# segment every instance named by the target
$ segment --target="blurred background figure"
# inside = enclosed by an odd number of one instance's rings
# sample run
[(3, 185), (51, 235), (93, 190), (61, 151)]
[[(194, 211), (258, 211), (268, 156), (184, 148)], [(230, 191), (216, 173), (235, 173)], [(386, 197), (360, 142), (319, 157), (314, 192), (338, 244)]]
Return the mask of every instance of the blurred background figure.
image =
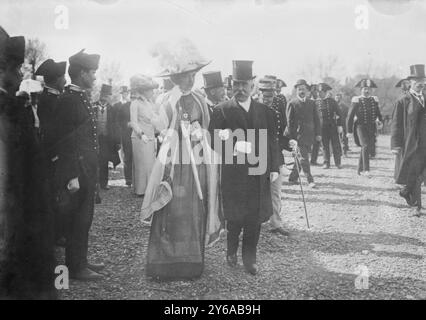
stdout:
[(216, 105), (224, 101), (225, 101), (225, 89), (222, 80), (221, 71), (211, 71), (209, 72), (203, 73), (204, 85), (204, 91), (206, 95), (206, 100), (209, 111), (211, 117), (213, 110)]
[(336, 94), (335, 99), (338, 105), (342, 117), (341, 122), (342, 127), (343, 125), (343, 134), (339, 134), (342, 146), (343, 146), (343, 153), (346, 158), (347, 154), (350, 150), (347, 136), (347, 118), (349, 110), (349, 107), (344, 103), (343, 98), (343, 94), (339, 92), (339, 93)]

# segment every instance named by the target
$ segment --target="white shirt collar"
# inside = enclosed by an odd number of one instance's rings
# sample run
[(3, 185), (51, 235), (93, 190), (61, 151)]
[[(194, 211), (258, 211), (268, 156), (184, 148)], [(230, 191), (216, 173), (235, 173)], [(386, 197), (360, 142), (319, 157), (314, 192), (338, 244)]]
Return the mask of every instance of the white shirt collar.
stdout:
[(410, 93), (417, 97), (423, 97), (423, 96), (422, 92), (418, 93), (411, 88), (410, 89)]
[(252, 101), (251, 97), (244, 102), (237, 101), (240, 106), (243, 107), (248, 113), (251, 103), (251, 99)]
[(306, 96), (303, 98), (301, 98), (301, 97), (297, 95), (297, 97), (300, 101), (305, 102), (306, 100)]
[(49, 93), (56, 94), (54, 95), (59, 95), (60, 93), (60, 91), (56, 89), (52, 88), (48, 86), (45, 86), (45, 87)]
[(85, 90), (84, 90), (80, 87), (74, 84), (70, 84), (69, 87), (70, 89), (78, 92), (85, 92)]

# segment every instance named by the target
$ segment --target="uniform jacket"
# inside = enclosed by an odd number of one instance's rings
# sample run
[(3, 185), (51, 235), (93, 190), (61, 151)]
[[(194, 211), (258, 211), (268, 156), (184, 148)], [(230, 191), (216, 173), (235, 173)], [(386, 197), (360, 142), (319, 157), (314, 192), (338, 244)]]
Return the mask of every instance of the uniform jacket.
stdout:
[(418, 127), (419, 111), (423, 108), (416, 98), (409, 93), (401, 96), (396, 102), (392, 117), (391, 130), (391, 149), (401, 148), (401, 152), (397, 155), (395, 163), (395, 179), (397, 184), (406, 184), (407, 180), (407, 174), (411, 159), (417, 148), (419, 140)]
[(321, 136), (321, 129), (319, 113), (313, 100), (306, 98), (305, 102), (303, 102), (297, 98), (289, 102), (287, 109), (287, 126), (284, 134), (290, 139), (294, 139), (298, 141), (298, 143), (302, 145), (311, 146), (316, 136)]
[(330, 125), (335, 127), (342, 126), (342, 121), (343, 117), (339, 107), (337, 103), (334, 99), (330, 98), (323, 99), (317, 99), (316, 102), (320, 116), (321, 123), (322, 127), (328, 126)]
[[(213, 112), (209, 128), (212, 139), (212, 145), (215, 151), (222, 155), (221, 178), (221, 184), (224, 214), (226, 219), (233, 220), (243, 219), (253, 208), (248, 208), (248, 195), (252, 187), (259, 189), (259, 199), (254, 199), (255, 205), (258, 210), (254, 213), (259, 222), (267, 221), (272, 214), (272, 205), (270, 189), (270, 181), (269, 176), (270, 172), (278, 172), (279, 162), (277, 141), (274, 128), (274, 116), (272, 110), (265, 105), (252, 100), (248, 114), (234, 98), (230, 100), (222, 103), (216, 106)], [(232, 157), (233, 163), (225, 163), (225, 142), (222, 142), (222, 153), (218, 147), (219, 143), (213, 143), (221, 140), (217, 136), (219, 130), (229, 129), (233, 131), (240, 128), (245, 131), (248, 129), (255, 129), (256, 137), (252, 150), (257, 156), (259, 153), (259, 129), (267, 129), (266, 158), (260, 160), (266, 162), (266, 171), (256, 177), (260, 178), (254, 181), (249, 174), (249, 167), (256, 167), (257, 165), (248, 164), (247, 157), (244, 163), (240, 164), (236, 162), (237, 157)], [(239, 138), (232, 138), (231, 135), (233, 146)], [(259, 183), (255, 186), (251, 185), (253, 183)]]
[(356, 128), (360, 126), (372, 135), (376, 135), (376, 119), (382, 121), (382, 117), (380, 111), (378, 103), (378, 98), (374, 96), (371, 96), (367, 98), (360, 96), (356, 96), (352, 98), (351, 107), (349, 111), (347, 122), (347, 127), (348, 133), (354, 133), (354, 140), (357, 145), (360, 146), (359, 137), (358, 137)]
[(98, 145), (95, 115), (88, 94), (83, 90), (75, 86), (68, 86), (58, 100), (56, 134), (58, 141), (56, 146), (58, 155), (56, 177), (60, 186), (63, 187), (72, 179), (80, 176), (84, 174), (91, 179), (96, 179), (98, 164)]

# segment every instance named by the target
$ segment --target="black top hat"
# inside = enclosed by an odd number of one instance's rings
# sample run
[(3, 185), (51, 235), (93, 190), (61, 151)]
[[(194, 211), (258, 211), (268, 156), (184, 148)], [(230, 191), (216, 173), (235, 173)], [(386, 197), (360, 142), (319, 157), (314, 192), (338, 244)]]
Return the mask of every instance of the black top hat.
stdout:
[(204, 83), (204, 88), (206, 89), (223, 87), (223, 85), (221, 73), (220, 71), (210, 71), (212, 72), (208, 72), (201, 74), (203, 75)]
[(425, 71), (425, 65), (421, 64), (417, 64), (415, 65), (411, 65), (410, 68), (410, 74), (407, 78), (408, 80), (413, 79), (422, 79), (426, 78)]
[(53, 59), (49, 59), (45, 61), (40, 65), (35, 73), (35, 75), (39, 75), (47, 77), (57, 78), (62, 76), (65, 74), (66, 68), (66, 63), (65, 61), (56, 63)]
[(362, 79), (354, 86), (357, 87), (361, 88), (365, 87), (372, 88), (377, 88), (377, 85), (370, 79)]
[(310, 88), (310, 87), (307, 82), (303, 79), (299, 79), (294, 86), (296, 88), (301, 85), (305, 85), (309, 90)]
[(233, 63), (233, 70), (232, 81), (247, 81), (251, 80), (255, 78), (252, 73), (252, 69), (253, 61), (243, 60), (234, 60)]
[(99, 65), (100, 55), (96, 54), (88, 54), (83, 51), (86, 49), (82, 49), (81, 51), (74, 55), (69, 58), (69, 61), (70, 65), (77, 65), (85, 69), (94, 69), (94, 70), (98, 69)]
[(327, 91), (332, 90), (332, 87), (330, 86), (326, 83), (320, 83), (316, 86), (318, 87), (318, 91), (322, 91), (326, 92)]
[(100, 97), (105, 97), (111, 95), (112, 95), (112, 86), (105, 84), (103, 84), (101, 88), (100, 95)]
[(120, 94), (129, 92), (128, 87), (129, 86), (124, 86), (126, 85), (120, 87), (120, 89), (119, 94), (120, 92)]

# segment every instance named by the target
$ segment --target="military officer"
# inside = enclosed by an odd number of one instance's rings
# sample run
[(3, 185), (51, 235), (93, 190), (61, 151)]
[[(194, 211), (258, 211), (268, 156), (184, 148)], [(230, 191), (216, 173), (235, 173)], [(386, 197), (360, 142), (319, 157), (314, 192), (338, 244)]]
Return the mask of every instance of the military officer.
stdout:
[(66, 264), (69, 270), (71, 278), (82, 280), (97, 280), (103, 276), (97, 272), (103, 269), (104, 264), (90, 264), (87, 259), (88, 249), (88, 237), (94, 214), (94, 200), (98, 166), (98, 145), (96, 119), (89, 97), (88, 92), (93, 86), (96, 79), (96, 70), (98, 69), (100, 56), (96, 54), (87, 54), (83, 50), (69, 58), (69, 68), (68, 72), (72, 83), (66, 87), (58, 102), (57, 119), (58, 126), (57, 135), (60, 142), (58, 146), (57, 175), (58, 184), (64, 192), (68, 194), (70, 198), (69, 211), (67, 217), (69, 229), (67, 234), (66, 253)]
[[(309, 90), (309, 86), (305, 80), (301, 79), (295, 83), (296, 94), (296, 98), (289, 102), (287, 109), (287, 126), (284, 134), (290, 139), (295, 139), (298, 143), (301, 157), (300, 162), (301, 167), (307, 178), (310, 187), (315, 188), (314, 180), (310, 170), (309, 153), (312, 147), (313, 141), (321, 142), (321, 130), (319, 114), (314, 101), (310, 99), (308, 99), (306, 95)], [(289, 177), (289, 182), (295, 184), (296, 184), (299, 177), (296, 164)]]
[[(321, 149), (321, 142), (316, 140), (313, 141), (311, 156), (310, 164), (314, 166), (318, 166), (318, 162), (317, 162), (320, 149)], [(316, 102), (316, 101), (318, 98), (318, 85), (313, 83), (309, 86), (309, 89), (307, 95), (308, 99), (310, 99)], [(315, 102), (316, 107), (318, 108), (317, 102), (316, 104)], [(319, 114), (319, 109), (318, 112)]]
[(337, 93), (335, 97), (335, 99), (338, 105), (342, 117), (341, 120), (341, 124), (343, 128), (343, 134), (340, 134), (341, 141), (343, 146), (343, 153), (345, 157), (347, 156), (347, 152), (351, 151), (350, 150), (348, 142), (347, 133), (347, 118), (349, 110), (349, 108), (343, 101), (342, 97), (343, 97), (342, 93)]
[(0, 27), (0, 228), (0, 285), (0, 299), (51, 299), (56, 297), (56, 291), (54, 287), (54, 272), (55, 262), (53, 241), (52, 214), (47, 196), (48, 189), (46, 168), (41, 147), (33, 134), (34, 123), (28, 115), (22, 102), (17, 102), (15, 94), (22, 79), (21, 66), (24, 61), (25, 51), (25, 37), (10, 37), (5, 30)]
[(378, 98), (372, 95), (372, 89), (377, 87), (373, 81), (369, 79), (363, 79), (357, 83), (355, 87), (359, 87), (361, 91), (361, 95), (352, 98), (351, 107), (348, 116), (347, 124), (348, 132), (348, 137), (352, 137), (354, 134), (354, 139), (357, 145), (361, 146), (358, 168), (358, 174), (361, 175), (370, 176), (370, 171), (369, 158), (375, 145), (376, 133), (376, 126), (382, 119), (378, 104)]
[(210, 116), (212, 115), (214, 107), (221, 102), (225, 101), (225, 89), (222, 80), (221, 71), (211, 71), (203, 73), (204, 85), (204, 89), (206, 96), (206, 102), (209, 109)]
[[(276, 133), (276, 137), (279, 147), (279, 165), (282, 166), (285, 164), (282, 152), (284, 150), (290, 151), (292, 150), (291, 146), (294, 147), (298, 144), (295, 140), (290, 140), (284, 135), (285, 127), (285, 119), (283, 115), (284, 111), (277, 103), (282, 101), (276, 99), (276, 82), (270, 77), (266, 77), (259, 80), (258, 89), (259, 87), (259, 102), (264, 104), (270, 108), (273, 112), (275, 120), (274, 127), (272, 128)], [(282, 181), (283, 177), (281, 171), (280, 174), (274, 182), (271, 182), (271, 193), (273, 213), (270, 219), (271, 228), (271, 232), (283, 235), (288, 237), (289, 233), (283, 226), (283, 222), (281, 216), (282, 211), (281, 198)]]
[(57, 104), (59, 97), (63, 90), (66, 82), (65, 77), (66, 65), (66, 61), (56, 62), (52, 59), (48, 59), (42, 63), (36, 71), (35, 75), (43, 76), (45, 85), (43, 91), (40, 95), (37, 109), (40, 122), (40, 127), (43, 147), (45, 155), (48, 170), (49, 188), (49, 198), (51, 203), (51, 207), (54, 213), (55, 235), (56, 241), (65, 235), (65, 222), (62, 214), (57, 206), (56, 200), (57, 196), (56, 192), (57, 188), (55, 184), (54, 175), (55, 163), (58, 159), (55, 146), (57, 142), (55, 132)]
[(341, 167), (341, 147), (339, 138), (339, 134), (343, 134), (342, 122), (342, 116), (339, 108), (335, 100), (327, 96), (327, 93), (332, 89), (327, 83), (318, 83), (318, 91), (319, 97), (316, 101), (321, 120), (321, 128), (322, 142), (324, 154), (324, 163), (323, 168), (328, 169), (330, 168), (330, 145), (331, 143), (335, 165), (339, 170)]

